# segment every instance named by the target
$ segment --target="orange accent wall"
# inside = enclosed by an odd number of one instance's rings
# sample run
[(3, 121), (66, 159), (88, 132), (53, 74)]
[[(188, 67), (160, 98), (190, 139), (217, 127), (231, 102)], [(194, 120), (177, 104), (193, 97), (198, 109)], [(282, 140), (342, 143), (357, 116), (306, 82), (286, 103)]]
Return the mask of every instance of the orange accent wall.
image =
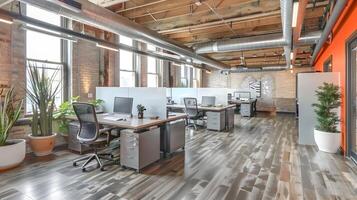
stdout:
[(342, 97), (341, 122), (341, 139), (342, 143), (341, 146), (346, 154), (346, 127), (345, 112), (346, 108), (345, 99), (346, 94), (345, 91), (346, 86), (345, 82), (346, 78), (346, 69), (345, 71), (346, 63), (346, 55), (345, 48), (346, 42), (351, 35), (357, 30), (357, 0), (348, 0), (347, 4), (334, 27), (332, 33), (332, 40), (326, 42), (324, 46), (319, 53), (316, 61), (314, 65), (316, 70), (323, 71), (323, 64), (332, 54), (332, 70), (335, 72), (340, 72), (340, 81)]

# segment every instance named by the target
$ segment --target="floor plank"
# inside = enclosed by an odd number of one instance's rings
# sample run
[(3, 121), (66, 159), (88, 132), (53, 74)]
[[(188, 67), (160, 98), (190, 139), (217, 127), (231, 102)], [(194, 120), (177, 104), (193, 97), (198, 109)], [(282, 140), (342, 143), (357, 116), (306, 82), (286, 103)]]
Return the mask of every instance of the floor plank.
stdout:
[(104, 172), (97, 170), (84, 173), (78, 168), (72, 167), (72, 160), (79, 156), (65, 150), (56, 151), (53, 155), (42, 158), (28, 156), (23, 164), (19, 167), (10, 171), (0, 174), (0, 199), (23, 199), (27, 200), (48, 199), (170, 199), (200, 199), (204, 200), (217, 199), (328, 199), (355, 199), (357, 195), (357, 172), (356, 165), (339, 155), (329, 154), (318, 151), (316, 147), (297, 145), (297, 126), (295, 116), (287, 114), (270, 115), (266, 114), (261, 114), (253, 118), (241, 118), (237, 116), (234, 130), (230, 132), (215, 132), (202, 129), (197, 131), (186, 129), (186, 146), (185, 151), (176, 152), (171, 158), (162, 160), (146, 168), (140, 174), (128, 169), (124, 169), (119, 166), (111, 166)]

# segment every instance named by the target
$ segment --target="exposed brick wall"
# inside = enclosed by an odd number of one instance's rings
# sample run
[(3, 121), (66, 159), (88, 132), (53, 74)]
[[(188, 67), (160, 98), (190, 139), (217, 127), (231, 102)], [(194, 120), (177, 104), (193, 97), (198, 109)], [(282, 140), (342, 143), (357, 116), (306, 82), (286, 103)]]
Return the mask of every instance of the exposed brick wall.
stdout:
[(274, 89), (272, 93), (273, 103), (269, 103), (258, 100), (257, 109), (262, 110), (268, 111), (275, 110), (281, 112), (295, 112), (296, 83), (296, 73), (301, 72), (307, 71), (311, 71), (311, 68), (297, 68), (293, 70), (292, 74), (290, 70), (271, 72), (266, 72), (244, 73), (235, 73), (228, 75), (222, 75), (219, 71), (215, 71), (211, 74), (203, 73), (203, 87), (215, 87), (219, 88), (223, 87), (234, 88), (238, 88), (241, 84), (245, 77), (250, 76), (258, 80), (265, 76), (272, 77)]

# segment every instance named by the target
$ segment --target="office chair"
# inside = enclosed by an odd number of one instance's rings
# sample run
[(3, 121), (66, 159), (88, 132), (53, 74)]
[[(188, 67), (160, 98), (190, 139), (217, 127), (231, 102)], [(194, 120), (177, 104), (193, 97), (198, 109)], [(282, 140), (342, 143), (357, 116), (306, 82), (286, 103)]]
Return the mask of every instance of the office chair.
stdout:
[(253, 103), (251, 104), (253, 104), (252, 106), (253, 112), (254, 117), (256, 114), (257, 108), (256, 110), (257, 99), (255, 99)]
[[(104, 170), (104, 166), (101, 159), (106, 160), (113, 161), (113, 155), (109, 153), (98, 153), (98, 148), (104, 144), (109, 144), (110, 140), (110, 133), (112, 128), (109, 127), (101, 129), (100, 125), (98, 123), (95, 110), (95, 106), (91, 104), (85, 103), (73, 103), (74, 111), (78, 119), (80, 125), (79, 130), (77, 134), (77, 138), (81, 144), (86, 146), (90, 148), (95, 152), (87, 156), (78, 159), (73, 162), (73, 166), (77, 166), (78, 162), (86, 160), (82, 166), (82, 171), (86, 171), (86, 167), (92, 160), (96, 160), (99, 166), (102, 171)], [(103, 133), (107, 133), (107, 137), (103, 137)]]
[(204, 116), (203, 112), (201, 112), (198, 110), (197, 103), (197, 99), (195, 98), (184, 98), (185, 110), (185, 112), (187, 116), (187, 123), (188, 127), (190, 125), (189, 122), (191, 120), (193, 120), (194, 123), (191, 125), (193, 125), (195, 130), (197, 130), (197, 120), (203, 120)]

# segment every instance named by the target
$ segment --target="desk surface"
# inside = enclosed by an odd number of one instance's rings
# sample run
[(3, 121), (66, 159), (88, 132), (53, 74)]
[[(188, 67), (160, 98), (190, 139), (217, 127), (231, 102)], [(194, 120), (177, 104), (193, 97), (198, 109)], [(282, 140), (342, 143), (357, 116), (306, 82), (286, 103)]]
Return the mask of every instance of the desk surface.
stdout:
[(237, 100), (231, 99), (233, 100), (229, 100), (228, 103), (233, 104), (249, 104), (253, 103), (256, 99), (252, 99), (241, 101), (243, 100)]
[[(127, 115), (113, 114), (103, 113), (105, 114), (97, 114), (97, 119), (99, 124), (108, 125), (109, 125), (121, 128), (139, 130), (144, 129), (163, 124), (167, 122), (173, 121), (186, 118), (186, 114), (182, 113), (174, 113), (166, 119), (151, 119), (149, 118), (139, 119), (136, 117), (128, 117)], [(110, 116), (113, 117), (117, 117), (125, 119), (125, 122), (124, 120), (120, 121), (111, 120), (105, 118)], [(73, 115), (74, 116), (68, 116), (67, 119), (73, 120), (77, 120), (77, 117)]]
[[(209, 111), (215, 111), (217, 112), (222, 111), (229, 108), (235, 107), (235, 105), (226, 105), (224, 106), (216, 106), (208, 107), (202, 106), (198, 106), (198, 110)], [(184, 105), (180, 104), (173, 104), (171, 105), (167, 105), (167, 108), (173, 108), (184, 109), (185, 107)]]

